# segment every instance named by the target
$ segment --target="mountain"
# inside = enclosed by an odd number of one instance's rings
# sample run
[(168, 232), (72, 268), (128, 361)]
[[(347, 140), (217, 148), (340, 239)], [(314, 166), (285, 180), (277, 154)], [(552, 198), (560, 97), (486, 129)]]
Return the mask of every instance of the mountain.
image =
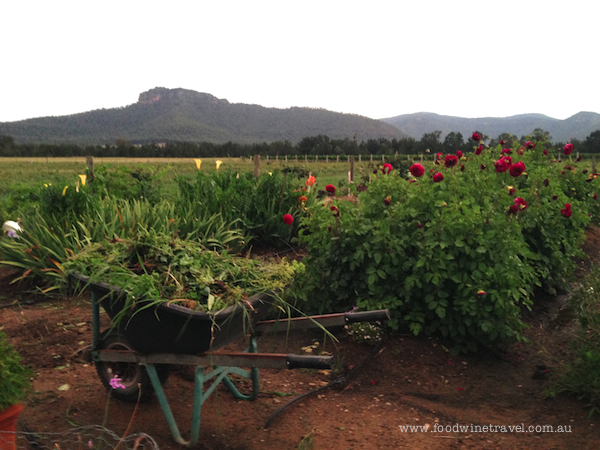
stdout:
[(474, 131), (478, 131), (492, 138), (496, 138), (502, 133), (510, 133), (519, 137), (533, 133), (534, 128), (540, 128), (549, 132), (553, 142), (566, 142), (574, 138), (583, 140), (592, 132), (600, 129), (600, 114), (589, 112), (580, 112), (564, 120), (555, 119), (541, 114), (524, 114), (501, 118), (463, 118), (422, 112), (413, 114), (406, 114), (380, 120), (396, 127), (415, 139), (421, 139), (423, 135), (437, 130), (442, 131), (442, 138), (450, 132), (460, 132), (466, 140)]
[(37, 118), (11, 122), (0, 122), (0, 135), (12, 136), (17, 143), (37, 143), (114, 144), (118, 138), (136, 143), (182, 141), (224, 143), (230, 141), (240, 143), (266, 142), (288, 140), (296, 143), (306, 136), (324, 135), (338, 139), (357, 137), (358, 141), (373, 138), (400, 139), (407, 136), (395, 127), (381, 121), (357, 115), (337, 113), (322, 109), (293, 107), (286, 109), (268, 108), (257, 105), (237, 104), (207, 94), (185, 89), (169, 89), (159, 87), (140, 94), (137, 103), (121, 108), (104, 109), (66, 116)]

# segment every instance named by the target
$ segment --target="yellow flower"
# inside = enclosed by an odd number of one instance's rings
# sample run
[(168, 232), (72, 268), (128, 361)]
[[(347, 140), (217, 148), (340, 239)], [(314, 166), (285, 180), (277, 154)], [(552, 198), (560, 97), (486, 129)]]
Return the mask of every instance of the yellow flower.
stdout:
[(81, 180), (82, 187), (83, 186), (85, 186), (87, 177), (85, 174), (80, 174), (78, 175)]
[(217, 171), (222, 163), (222, 161), (221, 160), (217, 160), (216, 162), (215, 160), (216, 166)]
[(202, 159), (194, 159), (195, 162), (198, 170), (200, 170), (202, 161), (200, 160)]
[(65, 186), (62, 193), (62, 196), (66, 196), (65, 195), (68, 188), (68, 186)]
[(47, 188), (49, 185), (45, 183), (44, 182), (44, 186)]
[(272, 172), (268, 172), (269, 175), (272, 176)]

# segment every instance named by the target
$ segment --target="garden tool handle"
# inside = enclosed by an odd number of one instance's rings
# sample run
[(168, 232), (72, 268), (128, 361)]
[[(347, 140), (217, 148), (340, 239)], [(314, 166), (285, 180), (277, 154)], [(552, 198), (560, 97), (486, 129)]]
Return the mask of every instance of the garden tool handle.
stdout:
[(325, 356), (303, 355), (289, 354), (285, 356), (288, 369), (304, 368), (311, 369), (333, 369), (334, 365), (334, 356)]
[(356, 312), (349, 312), (344, 314), (345, 321), (348, 323), (367, 322), (386, 321), (391, 319), (391, 317), (388, 309), (381, 310), (372, 311)]

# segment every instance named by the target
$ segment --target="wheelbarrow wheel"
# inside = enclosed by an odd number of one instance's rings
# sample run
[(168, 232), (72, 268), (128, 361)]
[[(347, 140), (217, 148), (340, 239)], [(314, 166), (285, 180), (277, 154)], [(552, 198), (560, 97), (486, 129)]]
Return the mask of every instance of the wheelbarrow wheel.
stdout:
[[(112, 396), (124, 402), (136, 403), (138, 401), (148, 401), (154, 392), (150, 378), (145, 367), (135, 363), (123, 363), (115, 362), (99, 361), (95, 363), (98, 376), (106, 389), (110, 391)], [(116, 330), (108, 330), (101, 338), (98, 346), (98, 350), (109, 350), (132, 351), (134, 350), (125, 337)], [(169, 365), (157, 365), (155, 366), (161, 385), (164, 385), (169, 375)], [(119, 383), (126, 387), (113, 389), (110, 382), (116, 376), (120, 379)]]

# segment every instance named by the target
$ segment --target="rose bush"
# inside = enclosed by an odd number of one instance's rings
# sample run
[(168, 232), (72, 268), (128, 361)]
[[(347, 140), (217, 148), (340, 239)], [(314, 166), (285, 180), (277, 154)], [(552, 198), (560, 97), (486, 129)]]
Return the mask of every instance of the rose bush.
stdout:
[[(415, 333), (438, 334), (451, 340), (453, 352), (474, 350), (480, 346), (491, 347), (519, 339), (524, 326), (520, 319), (521, 310), (529, 308), (534, 290), (542, 288), (551, 292), (564, 284), (573, 267), (573, 262), (595, 203), (594, 194), (599, 191), (596, 180), (577, 170), (565, 170), (565, 164), (553, 161), (544, 155), (544, 143), (538, 143), (522, 151), (521, 160), (514, 165), (500, 146), (467, 156), (464, 171), (427, 161), (412, 166), (410, 171), (414, 178), (407, 180), (397, 176), (377, 176), (356, 202), (335, 201), (337, 214), (319, 205), (310, 208), (300, 224), (299, 241), (308, 248), (306, 270), (292, 291), (302, 303), (301, 309), (321, 313), (347, 309), (355, 305), (365, 309), (389, 308), (393, 313), (392, 328), (407, 326)], [(571, 186), (587, 185), (589, 193), (573, 191)], [(487, 164), (501, 165), (501, 171), (485, 170)], [(434, 172), (432, 177), (420, 177), (427, 169)], [(570, 212), (569, 218), (561, 209)]]

